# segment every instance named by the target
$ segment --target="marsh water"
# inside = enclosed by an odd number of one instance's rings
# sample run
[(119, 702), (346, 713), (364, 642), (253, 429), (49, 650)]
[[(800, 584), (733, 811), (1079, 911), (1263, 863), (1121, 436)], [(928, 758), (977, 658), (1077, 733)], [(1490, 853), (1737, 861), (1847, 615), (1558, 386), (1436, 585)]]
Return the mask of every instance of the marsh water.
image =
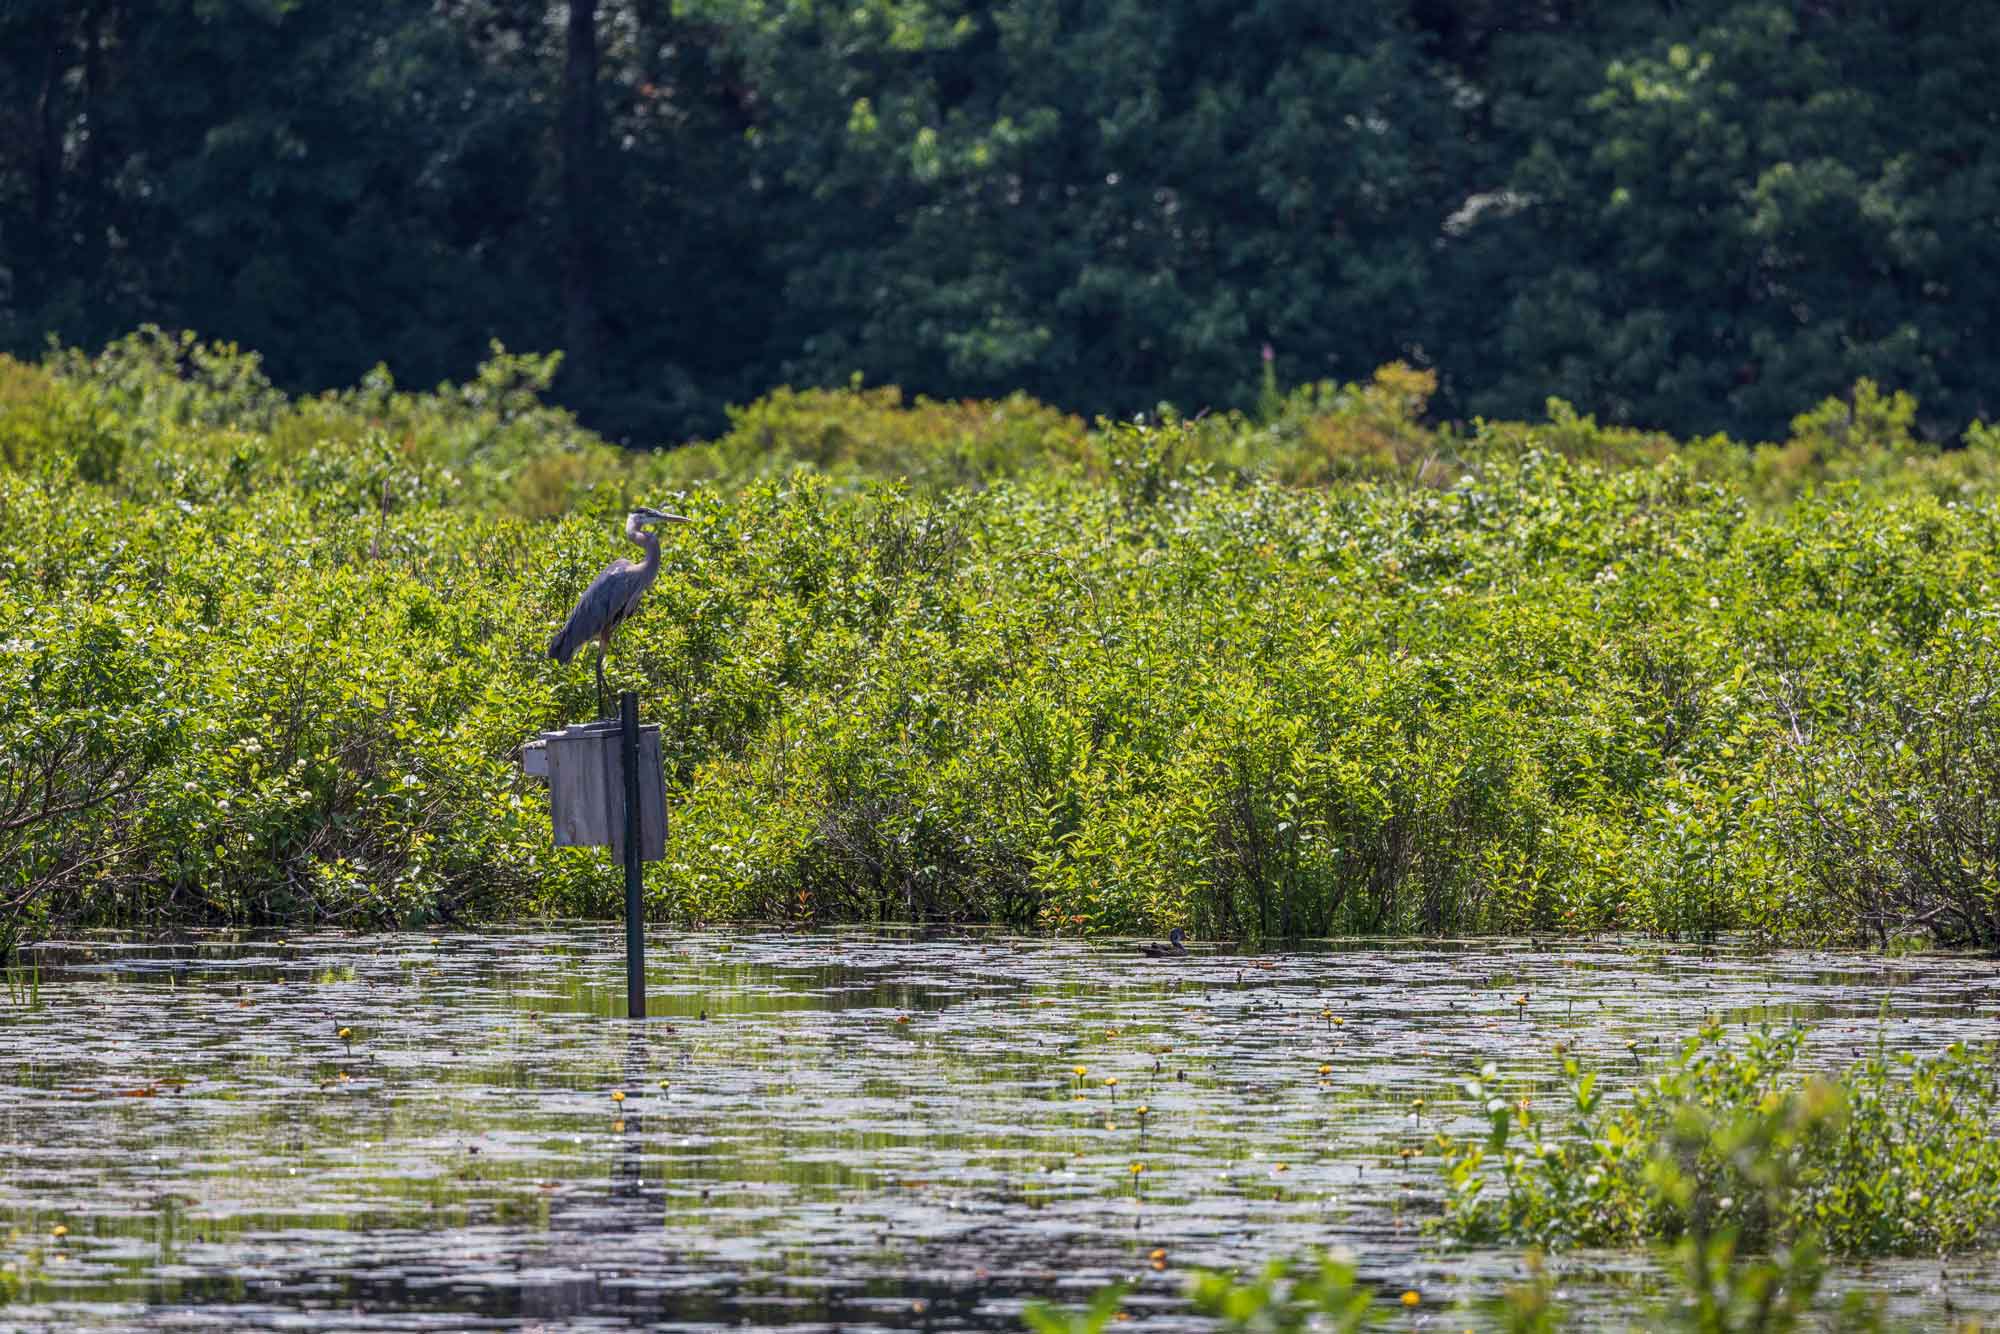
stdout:
[[(203, 937), (168, 944), (104, 937), (44, 943), (21, 956), (0, 997), (0, 1329), (161, 1327), (207, 1329), (1018, 1328), (1026, 1300), (1079, 1301), (1112, 1279), (1135, 1284), (1126, 1309), (1153, 1328), (1199, 1327), (1179, 1297), (1190, 1268), (1247, 1266), (1312, 1245), (1346, 1246), (1385, 1294), (1422, 1294), (1392, 1325), (1461, 1329), (1453, 1303), (1490, 1294), (1522, 1272), (1519, 1248), (1450, 1249), (1422, 1229), (1438, 1198), (1434, 1159), (1403, 1154), (1463, 1120), (1451, 1083), (1490, 1061), (1528, 1081), (1554, 1078), (1557, 1041), (1628, 1086), (1708, 1018), (1812, 1022), (1812, 1060), (1838, 1066), (1881, 1041), (1918, 1052), (1995, 1036), (2000, 967), (1989, 961), (1522, 942), (1371, 944), (1153, 961), (1127, 943), (894, 931), (655, 934), (647, 960), (652, 1017), (625, 1021), (622, 935), (598, 927), (431, 935)], [(1906, 1317), (2000, 1310), (2000, 1263), (1978, 1257), (1841, 1267), (1827, 1287), (1878, 1290)], [(1639, 1319), (1658, 1282), (1643, 1254), (1565, 1256), (1557, 1267), (1564, 1301), (1607, 1322)]]

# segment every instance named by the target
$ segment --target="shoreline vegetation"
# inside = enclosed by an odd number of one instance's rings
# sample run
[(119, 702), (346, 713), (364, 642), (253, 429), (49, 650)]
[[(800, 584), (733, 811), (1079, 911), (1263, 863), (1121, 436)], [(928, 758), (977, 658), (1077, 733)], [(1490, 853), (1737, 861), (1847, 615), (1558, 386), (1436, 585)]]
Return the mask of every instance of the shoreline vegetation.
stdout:
[(667, 860), (647, 868), (649, 912), (662, 921), (983, 920), (1072, 931), (1264, 938), (1329, 934), (1634, 931), (1688, 939), (1741, 931), (1768, 942), (2000, 947), (2000, 429), (1976, 422), (1945, 447), (1921, 439), (1911, 398), (1868, 382), (1800, 412), (1786, 440), (1757, 444), (1604, 427), (1553, 399), (1544, 422), (1430, 421), (1431, 375), (1395, 364), (1356, 384), (1267, 388), (1256, 412), (1090, 425), (1024, 397), (939, 403), (876, 387), (776, 392), (736, 412), (718, 440), (658, 454), (612, 448), (544, 399), (559, 359), (495, 352), (470, 382), (412, 393), (378, 370), (349, 391), (293, 399), (272, 387), (252, 353), (146, 329), (94, 355), (59, 348), (36, 366), (0, 358), (0, 943), (61, 926), (405, 925), (616, 913), (619, 883), (597, 852), (551, 849), (545, 795), (516, 772), (515, 745), (594, 709), (591, 672), (539, 652), (579, 589), (611, 554), (628, 505), (666, 503), (695, 520), (667, 540), (660, 578), (607, 668), (664, 730), (672, 818)]
[[(1463, 1104), (1436, 1108), (1437, 1126), (1484, 1122), (1484, 1134), (1437, 1130), (1429, 1148), (1445, 1185), (1440, 1211), (1423, 1224), (1446, 1247), (1501, 1243), (1521, 1245), (1524, 1279), (1491, 1296), (1446, 1305), (1412, 1287), (1400, 1295), (1364, 1278), (1352, 1256), (1331, 1251), (1279, 1257), (1252, 1275), (1194, 1271), (1185, 1289), (1188, 1304), (1232, 1331), (1389, 1328), (1394, 1310), (1437, 1309), (1509, 1332), (1609, 1327), (1606, 1312), (1574, 1310), (1548, 1268), (1612, 1249), (1652, 1255), (1658, 1267), (1658, 1291), (1637, 1290), (1624, 1328), (1778, 1332), (1820, 1326), (1861, 1333), (1919, 1326), (1891, 1316), (1882, 1295), (1828, 1285), (1833, 1263), (1893, 1255), (1935, 1257), (1947, 1284), (1949, 1261), (1991, 1249), (2000, 1219), (2000, 1157), (1989, 1134), (2000, 1104), (1993, 1049), (1951, 1044), (1926, 1057), (1889, 1049), (1880, 1033), (1871, 1055), (1836, 1073), (1799, 1070), (1808, 1032), (1802, 1025), (1729, 1029), (1710, 1021), (1644, 1077), (1583, 1068), (1558, 1042), (1562, 1079), (1508, 1079), (1492, 1064), (1462, 1082)], [(1078, 1311), (1033, 1304), (1024, 1323), (1041, 1334), (1094, 1334), (1114, 1324), (1126, 1287), (1116, 1284)], [(1965, 1332), (1985, 1327), (1975, 1314), (1951, 1323)]]

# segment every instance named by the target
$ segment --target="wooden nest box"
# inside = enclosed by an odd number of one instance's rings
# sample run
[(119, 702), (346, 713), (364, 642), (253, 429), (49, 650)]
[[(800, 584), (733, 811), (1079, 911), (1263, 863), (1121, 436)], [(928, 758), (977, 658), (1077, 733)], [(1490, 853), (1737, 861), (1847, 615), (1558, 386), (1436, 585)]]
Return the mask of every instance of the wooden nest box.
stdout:
[[(608, 846), (622, 860), (625, 842), (624, 783), (620, 722), (612, 720), (575, 725), (545, 733), (520, 748), (523, 773), (548, 781), (555, 846)], [(666, 823), (660, 730), (656, 724), (639, 727), (638, 758), (641, 860), (656, 861), (664, 859)]]

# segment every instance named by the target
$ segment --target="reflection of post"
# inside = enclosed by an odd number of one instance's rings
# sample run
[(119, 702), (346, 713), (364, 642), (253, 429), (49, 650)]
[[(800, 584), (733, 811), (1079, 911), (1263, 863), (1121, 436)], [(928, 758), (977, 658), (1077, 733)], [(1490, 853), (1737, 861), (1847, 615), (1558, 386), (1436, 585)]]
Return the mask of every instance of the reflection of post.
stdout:
[(639, 1030), (631, 1030), (633, 1035), (626, 1044), (623, 1065), (623, 1086), (627, 1097), (621, 1105), (623, 1127), (611, 1167), (611, 1195), (615, 1198), (643, 1198), (643, 1118), (640, 1110), (646, 1099), (647, 1054), (638, 1037)]
[(636, 692), (624, 691), (620, 700), (624, 817), (625, 898), (628, 990), (628, 1019), (644, 1019), (646, 1012), (644, 958), (642, 859), (642, 825), (640, 799), (638, 705)]

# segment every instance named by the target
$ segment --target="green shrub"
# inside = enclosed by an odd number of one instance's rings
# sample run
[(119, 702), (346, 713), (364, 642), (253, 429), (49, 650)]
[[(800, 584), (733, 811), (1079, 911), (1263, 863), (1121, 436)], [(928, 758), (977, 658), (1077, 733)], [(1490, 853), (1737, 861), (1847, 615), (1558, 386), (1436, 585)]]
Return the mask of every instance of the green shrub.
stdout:
[(110, 344), (94, 358), (74, 349), (56, 349), (49, 358), (48, 370), (65, 383), (92, 386), (120, 417), (155, 440), (167, 437), (170, 428), (266, 430), (286, 407), (286, 397), (272, 386), (257, 354), (223, 342), (202, 343), (193, 332), (170, 333), (148, 324), (136, 332)]
[(2000, 1146), (1989, 1136), (2000, 1102), (1990, 1053), (1954, 1044), (1932, 1059), (1878, 1051), (1836, 1079), (1796, 1074), (1804, 1029), (1755, 1030), (1734, 1046), (1717, 1024), (1685, 1042), (1673, 1064), (1620, 1105), (1608, 1101), (1599, 1076), (1566, 1057), (1562, 1110), (1544, 1109), (1529, 1092), (1510, 1093), (1493, 1066), (1465, 1082), (1463, 1091), (1487, 1123), (1483, 1138), (1438, 1137), (1448, 1187), (1439, 1231), (1462, 1240), (1517, 1240), (1550, 1247), (1621, 1245), (1698, 1238), (1702, 1247), (1726, 1236), (1727, 1251), (1820, 1246), (1840, 1255), (1939, 1254), (1972, 1249), (1990, 1242), (2000, 1222)]
[[(540, 656), (571, 600), (621, 544), (616, 517), (637, 497), (691, 514), (608, 669), (666, 729), (674, 814), (668, 861), (648, 872), (656, 912), (681, 918), (976, 918), (1104, 932), (1184, 926), (1214, 936), (1627, 929), (1698, 938), (1747, 927), (1771, 939), (1995, 939), (1992, 589), (2000, 586), (2000, 518), (1984, 436), (1950, 455), (1907, 444), (1908, 405), (1870, 389), (1801, 421), (1825, 458), (1766, 488), (1747, 449), (1710, 441), (1685, 452), (1557, 410), (1549, 424), (1484, 423), (1468, 438), (1423, 424), (1428, 374), (1392, 365), (1365, 383), (1272, 393), (1265, 416), (1083, 426), (1032, 402), (905, 404), (893, 390), (782, 392), (742, 410), (724, 441), (657, 456), (616, 451), (542, 400), (556, 360), (496, 352), (470, 383), (410, 393), (378, 371), (344, 392), (288, 401), (242, 350), (146, 330), (94, 357), (59, 352), (41, 369), (0, 362), (0, 594), (8, 619), (11, 764), (86, 732), (142, 738), (109, 794), (10, 832), (13, 920), (134, 921), (421, 920), (482, 914), (615, 912), (617, 886), (597, 854), (548, 848), (546, 797), (512, 770), (515, 745), (596, 705), (589, 667)], [(21, 683), (84, 678), (105, 625), (150, 695), (60, 695)]]
[(62, 384), (40, 371), (0, 357), (0, 465), (17, 471), (72, 470), (81, 481), (104, 485), (117, 479), (127, 448), (125, 427), (96, 386)]
[(1254, 1278), (1240, 1283), (1220, 1274), (1198, 1271), (1190, 1280), (1188, 1294), (1194, 1309), (1234, 1330), (1258, 1330), (1281, 1334), (1316, 1328), (1347, 1334), (1368, 1328), (1375, 1297), (1360, 1281), (1352, 1261), (1329, 1251), (1307, 1259), (1284, 1259), (1268, 1262)]
[(1396, 479), (1448, 487), (1460, 472), (1452, 442), (1423, 424), (1427, 407), (1437, 388), (1436, 373), (1397, 362), (1378, 369), (1368, 384), (1319, 383), (1296, 390), (1279, 404), (1266, 430), (1271, 459), (1261, 467), (1269, 476), (1293, 485), (1321, 485), (1341, 480)]
[(0, 690), (0, 954), (60, 906), (71, 906), (146, 855), (122, 821), (134, 794), (175, 747), (187, 721), (172, 693), (172, 653), (136, 598), (115, 595), (79, 609), (28, 601), (13, 590), (0, 590)]
[[(1642, 1308), (1631, 1328), (1690, 1330), (1700, 1334), (1774, 1334), (1821, 1325), (1815, 1318), (1832, 1315), (1831, 1327), (1852, 1334), (1877, 1334), (1892, 1327), (1880, 1304), (1852, 1293), (1831, 1313), (1815, 1309), (1826, 1270), (1817, 1247), (1805, 1243), (1769, 1256), (1738, 1255), (1734, 1233), (1726, 1230), (1699, 1240), (1690, 1236), (1665, 1256), (1670, 1280), (1665, 1299)], [(1349, 1257), (1332, 1251), (1269, 1261), (1251, 1277), (1197, 1270), (1187, 1285), (1188, 1305), (1223, 1329), (1258, 1334), (1296, 1334), (1317, 1330), (1348, 1331), (1421, 1326), (1438, 1320), (1437, 1303), (1415, 1289), (1377, 1291)], [(1525, 1254), (1526, 1280), (1506, 1285), (1497, 1295), (1454, 1303), (1443, 1312), (1454, 1323), (1476, 1319), (1483, 1327), (1513, 1334), (1552, 1334), (1565, 1329), (1602, 1327), (1601, 1312), (1578, 1318), (1565, 1307), (1537, 1249)], [(1099, 1291), (1082, 1310), (1063, 1310), (1032, 1302), (1023, 1313), (1024, 1325), (1045, 1334), (1095, 1334), (1128, 1317), (1119, 1310), (1126, 1288), (1116, 1284)]]
[(858, 386), (844, 390), (780, 388), (747, 406), (729, 410), (730, 430), (717, 440), (668, 452), (655, 460), (652, 474), (672, 484), (699, 481), (735, 484), (804, 467), (839, 477), (869, 476), (905, 480), (922, 490), (968, 485), (995, 478), (1047, 470), (1095, 470), (1097, 462), (1082, 421), (1018, 393), (1001, 400), (940, 402), (920, 397), (908, 405), (896, 387), (864, 389)]
[(1815, 887), (1819, 910), (1855, 924), (1883, 943), (1893, 934), (1921, 926), (1942, 941), (1991, 948), (2000, 944), (2000, 656), (2000, 623), (1991, 611), (1955, 611), (1945, 616), (1915, 652), (1890, 656), (1865, 695), (1812, 695), (1791, 691), (1782, 699), (1794, 725), (1778, 732), (1779, 830)]

